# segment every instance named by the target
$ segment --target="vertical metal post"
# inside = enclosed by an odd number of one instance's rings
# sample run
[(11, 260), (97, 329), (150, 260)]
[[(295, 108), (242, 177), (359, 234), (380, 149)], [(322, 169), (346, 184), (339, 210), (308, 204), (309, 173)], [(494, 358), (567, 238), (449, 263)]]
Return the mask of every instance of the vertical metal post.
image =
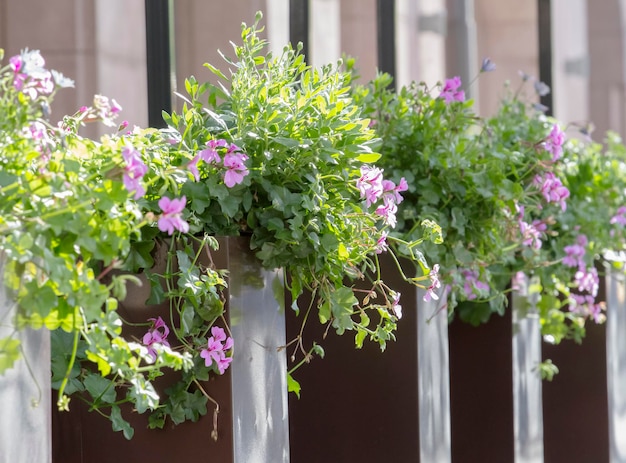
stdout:
[(537, 366), (541, 361), (541, 330), (536, 297), (528, 293), (529, 279), (525, 276), (518, 280), (519, 290), (513, 293), (512, 300), (512, 321), (513, 325), (512, 348), (513, 377), (514, 421), (515, 449), (515, 463), (540, 463), (544, 462), (543, 433), (542, 382)]
[(477, 36), (475, 16), (474, 0), (447, 0), (448, 14), (448, 25), (447, 30), (448, 36), (446, 50), (446, 64), (448, 76), (460, 76), (466, 96), (474, 100), (474, 109), (478, 112), (478, 85), (469, 85), (479, 72), (479, 63), (477, 47)]
[(29, 328), (18, 331), (16, 327), (17, 309), (14, 301), (6, 292), (3, 285), (4, 267), (4, 256), (0, 254), (0, 345), (3, 339), (19, 340), (22, 356), (11, 368), (0, 375), (0, 406), (2, 410), (0, 417), (0, 462), (51, 462), (51, 417), (50, 354), (50, 335), (47, 329), (34, 330)]
[(162, 111), (170, 112), (172, 108), (172, 95), (174, 76), (172, 65), (172, 41), (171, 37), (172, 29), (172, 16), (173, 5), (171, 0), (145, 0), (146, 29), (147, 65), (148, 100), (148, 116), (149, 126), (158, 128), (165, 126), (162, 116)]
[(607, 372), (608, 394), (610, 463), (626, 463), (626, 339), (624, 335), (626, 328), (626, 279), (624, 273), (619, 271), (609, 270), (606, 277), (607, 293)]
[(396, 65), (395, 51), (396, 53), (395, 34), (395, 0), (377, 0), (377, 27), (378, 49), (378, 67), (381, 72), (385, 72), (391, 75), (394, 79), (393, 87), (395, 88)]
[(308, 59), (309, 47), (309, 0), (290, 0), (289, 23), (289, 39), (293, 46), (295, 47), (298, 42), (303, 43), (302, 54)]
[(447, 463), (451, 462), (450, 392), (449, 367), (448, 312), (445, 306), (447, 293), (443, 290), (439, 301), (423, 302), (425, 291), (417, 288), (417, 327), (418, 361), (417, 370), (418, 374), (420, 462), (430, 462)]
[[(552, 73), (552, 38), (551, 5), (551, 0), (538, 0), (538, 28), (539, 50), (539, 76), (540, 80), (552, 88), (553, 84)], [(548, 108), (546, 114), (551, 116), (553, 113), (553, 90), (546, 95), (541, 96), (540, 103)]]
[[(282, 270), (263, 270), (251, 255), (249, 239), (231, 237), (219, 246), (228, 253), (230, 274), (229, 291), (230, 326), (236, 349), (232, 366), (232, 377), (233, 445), (234, 463), (289, 463), (290, 459), (287, 384), (286, 350), (280, 348), (286, 344), (284, 299), (281, 305), (274, 296), (275, 284), (282, 285)], [(249, 275), (254, 267), (257, 271), (256, 276)]]

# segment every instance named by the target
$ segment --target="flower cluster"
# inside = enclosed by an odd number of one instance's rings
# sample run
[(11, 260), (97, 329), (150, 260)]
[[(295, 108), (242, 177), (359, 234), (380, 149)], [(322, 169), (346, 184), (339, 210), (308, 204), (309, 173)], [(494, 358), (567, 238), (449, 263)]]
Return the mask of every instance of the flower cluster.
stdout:
[(123, 182), (125, 187), (130, 193), (134, 193), (134, 199), (139, 199), (145, 195), (145, 189), (140, 181), (147, 172), (148, 168), (142, 160), (140, 152), (128, 143), (122, 150), (122, 156), (126, 164), (124, 167)]
[(158, 356), (154, 346), (156, 344), (163, 346), (171, 347), (167, 339), (170, 332), (169, 328), (160, 316), (157, 318), (150, 318), (152, 325), (148, 332), (143, 337), (142, 342), (148, 349), (148, 353), (154, 363)]
[(367, 207), (372, 206), (382, 198), (382, 204), (376, 208), (376, 213), (383, 218), (383, 222), (393, 228), (396, 226), (397, 205), (402, 202), (403, 198), (400, 193), (408, 190), (408, 185), (405, 178), (401, 178), (397, 186), (393, 181), (383, 179), (383, 170), (376, 167), (372, 167), (365, 165), (360, 168), (361, 175), (356, 181), (356, 185), (359, 190), (362, 199), (365, 199)]
[[(200, 355), (205, 361), (205, 366), (209, 367), (213, 365), (217, 368), (220, 374), (224, 374), (225, 371), (229, 366), (232, 361), (233, 338), (227, 337), (224, 330), (221, 327), (215, 326), (211, 328), (211, 335), (208, 339), (207, 347), (201, 351)], [(230, 353), (232, 354), (230, 356), (226, 355)]]
[[(439, 97), (444, 99), (445, 103), (448, 104), (454, 101), (461, 102), (465, 101), (465, 93), (463, 90), (459, 90), (462, 84), (461, 80), (459, 76), (455, 76), (455, 77), (445, 80), (444, 85), (439, 96)], [(496, 66), (492, 64), (487, 66), (491, 69), (491, 65)]]
[(162, 211), (157, 223), (159, 230), (166, 232), (171, 235), (177, 230), (183, 233), (189, 232), (189, 224), (182, 218), (181, 213), (185, 209), (186, 201), (186, 196), (176, 199), (171, 199), (165, 196), (164, 196), (159, 200), (158, 204)]
[(566, 200), (570, 195), (569, 190), (564, 186), (559, 178), (552, 172), (547, 172), (543, 175), (537, 175), (534, 180), (535, 185), (539, 187), (541, 193), (548, 203), (555, 203), (559, 204), (562, 210), (565, 211), (567, 207)]
[(475, 300), (481, 292), (488, 292), (490, 288), (488, 284), (484, 282), (479, 280), (479, 271), (472, 269), (462, 269), (460, 273), (463, 280), (463, 290), (467, 299), (470, 300)]
[[(248, 157), (239, 146), (233, 143), (229, 143), (223, 139), (211, 140), (206, 143), (207, 148), (198, 152), (194, 158), (188, 163), (187, 167), (194, 177), (196, 181), (200, 181), (200, 173), (198, 169), (198, 163), (201, 160), (208, 164), (222, 164), (224, 168), (223, 177), (224, 182), (227, 187), (231, 188), (238, 184), (242, 183), (244, 178), (249, 172), (245, 164)], [(217, 150), (221, 148), (226, 150), (223, 160)]]
[(31, 100), (35, 100), (40, 96), (48, 96), (54, 91), (55, 85), (62, 88), (69, 87), (73, 87), (74, 83), (73, 81), (65, 77), (59, 72), (47, 70), (45, 67), (45, 60), (41, 55), (39, 50), (25, 50), (21, 54), (13, 56), (9, 60), (10, 67), (13, 72), (13, 85), (15, 89), (28, 96)]
[(543, 143), (544, 149), (553, 155), (552, 162), (556, 162), (558, 160), (562, 157), (563, 150), (563, 146), (565, 139), (565, 134), (560, 128), (558, 124), (554, 124), (552, 129), (550, 133), (546, 139)]

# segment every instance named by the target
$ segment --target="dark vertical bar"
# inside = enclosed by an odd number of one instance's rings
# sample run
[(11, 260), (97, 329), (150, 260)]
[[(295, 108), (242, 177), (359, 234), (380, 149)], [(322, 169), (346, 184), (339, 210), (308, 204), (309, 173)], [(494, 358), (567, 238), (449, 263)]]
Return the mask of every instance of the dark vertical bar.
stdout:
[[(544, 360), (550, 359), (559, 368), (559, 372), (551, 382), (544, 381), (543, 392), (544, 448), (545, 463), (578, 462), (610, 462), (610, 454), (607, 367), (606, 357), (607, 353), (607, 324), (599, 325), (588, 319), (586, 326), (586, 334), (580, 345), (571, 340), (565, 340), (557, 345), (543, 344), (542, 348)], [(597, 300), (606, 301), (606, 286), (602, 278)]]
[(148, 100), (148, 120), (151, 127), (165, 127), (162, 115), (163, 110), (170, 112), (172, 108), (171, 98), (172, 92), (171, 78), (172, 74), (171, 65), (170, 32), (170, 0), (145, 0), (146, 26), (147, 66)]
[[(552, 89), (552, 38), (551, 15), (551, 0), (538, 0), (538, 27), (539, 49), (539, 74), (540, 80), (546, 84)], [(552, 115), (553, 111), (553, 91), (541, 97), (540, 103), (548, 108), (546, 115)]]
[[(393, 288), (401, 293), (404, 316), (398, 324), (397, 340), (388, 343), (385, 352), (381, 352), (377, 343), (366, 340), (362, 349), (355, 349), (354, 335), (347, 332), (338, 337), (332, 327), (325, 339), (324, 334), (326, 327), (320, 324), (316, 315), (311, 314), (304, 329), (303, 340), (307, 346), (316, 341), (326, 350), (324, 359), (315, 356), (311, 362), (300, 367), (293, 374), (302, 387), (300, 399), (291, 393), (289, 399), (289, 416), (291, 461), (295, 463), (311, 463), (328, 462), (339, 463), (420, 462), (418, 385), (417, 290), (398, 274), (397, 265), (387, 254), (380, 256), (381, 272)], [(300, 334), (303, 321), (302, 312), (298, 318), (292, 310), (287, 310), (287, 341), (292, 340)], [(299, 300), (300, 308), (308, 307), (308, 295)], [(293, 347), (289, 347), (288, 355), (292, 355)], [(364, 283), (361, 288), (372, 288)]]
[(295, 48), (298, 42), (303, 44), (302, 53), (308, 59), (309, 45), (309, 0), (290, 0), (290, 9), (289, 18), (290, 22), (289, 27), (289, 33), (290, 41)]
[[(378, 58), (378, 67), (381, 72), (386, 72), (395, 78), (396, 73), (395, 48), (395, 0), (377, 0), (377, 18)], [(394, 89), (395, 87), (395, 79), (394, 80)]]
[(475, 327), (456, 319), (449, 326), (450, 358), (450, 388), (452, 463), (480, 462), (515, 462), (514, 433), (514, 407), (512, 387), (513, 381), (512, 350), (512, 327), (511, 310), (506, 310), (504, 316), (492, 315), (488, 323)]

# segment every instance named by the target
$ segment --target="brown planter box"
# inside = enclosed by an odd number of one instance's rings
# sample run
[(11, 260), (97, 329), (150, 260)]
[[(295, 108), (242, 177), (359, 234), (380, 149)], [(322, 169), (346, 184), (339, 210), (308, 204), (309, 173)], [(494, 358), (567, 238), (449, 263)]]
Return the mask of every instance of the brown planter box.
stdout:
[[(354, 335), (348, 331), (339, 337), (331, 327), (326, 339), (322, 339), (325, 328), (320, 324), (316, 314), (311, 314), (304, 333), (305, 347), (315, 341), (325, 349), (325, 359), (317, 357), (294, 372), (294, 376), (302, 386), (300, 400), (292, 393), (289, 398), (291, 461), (299, 463), (368, 463), (393, 461), (402, 462), (418, 462), (420, 457), (418, 390), (417, 288), (401, 280), (390, 258), (381, 255), (382, 275), (389, 286), (400, 292), (403, 317), (398, 323), (397, 340), (388, 342), (386, 352), (381, 352), (378, 345), (366, 340), (362, 349), (355, 349)], [(287, 340), (295, 339), (300, 330), (302, 318), (287, 310)]]
[(513, 462), (515, 453), (514, 442), (514, 408), (512, 387), (513, 381), (512, 352), (512, 329), (511, 310), (507, 310), (504, 316), (492, 315), (488, 323), (475, 327), (458, 320), (453, 321), (449, 327), (450, 351), (450, 372), (452, 459), (453, 463), (498, 462)]

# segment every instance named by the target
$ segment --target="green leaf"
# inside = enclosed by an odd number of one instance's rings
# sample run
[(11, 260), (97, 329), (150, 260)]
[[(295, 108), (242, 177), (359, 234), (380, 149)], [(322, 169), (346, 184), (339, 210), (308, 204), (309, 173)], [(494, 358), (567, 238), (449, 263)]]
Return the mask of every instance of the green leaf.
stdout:
[(130, 424), (130, 423), (123, 419), (119, 406), (113, 405), (111, 408), (111, 412), (110, 419), (112, 423), (112, 429), (117, 432), (122, 431), (125, 438), (128, 440), (132, 439), (134, 434), (134, 430)]
[(99, 375), (95, 374), (88, 374), (84, 380), (85, 387), (96, 403), (102, 402), (111, 403), (115, 402), (116, 398), (115, 384), (110, 380)]
[(381, 158), (381, 154), (377, 153), (363, 153), (365, 154), (361, 154), (356, 158), (358, 162), (368, 163), (373, 163), (377, 161)]
[(287, 378), (288, 392), (294, 392), (298, 398), (299, 400), (300, 396), (301, 387), (299, 383), (299, 382), (296, 381), (290, 373), (287, 373)]
[(15, 363), (21, 356), (21, 349), (20, 347), (21, 343), (19, 339), (11, 338), (12, 337), (0, 338), (0, 375), (4, 373), (7, 370), (13, 367)]

